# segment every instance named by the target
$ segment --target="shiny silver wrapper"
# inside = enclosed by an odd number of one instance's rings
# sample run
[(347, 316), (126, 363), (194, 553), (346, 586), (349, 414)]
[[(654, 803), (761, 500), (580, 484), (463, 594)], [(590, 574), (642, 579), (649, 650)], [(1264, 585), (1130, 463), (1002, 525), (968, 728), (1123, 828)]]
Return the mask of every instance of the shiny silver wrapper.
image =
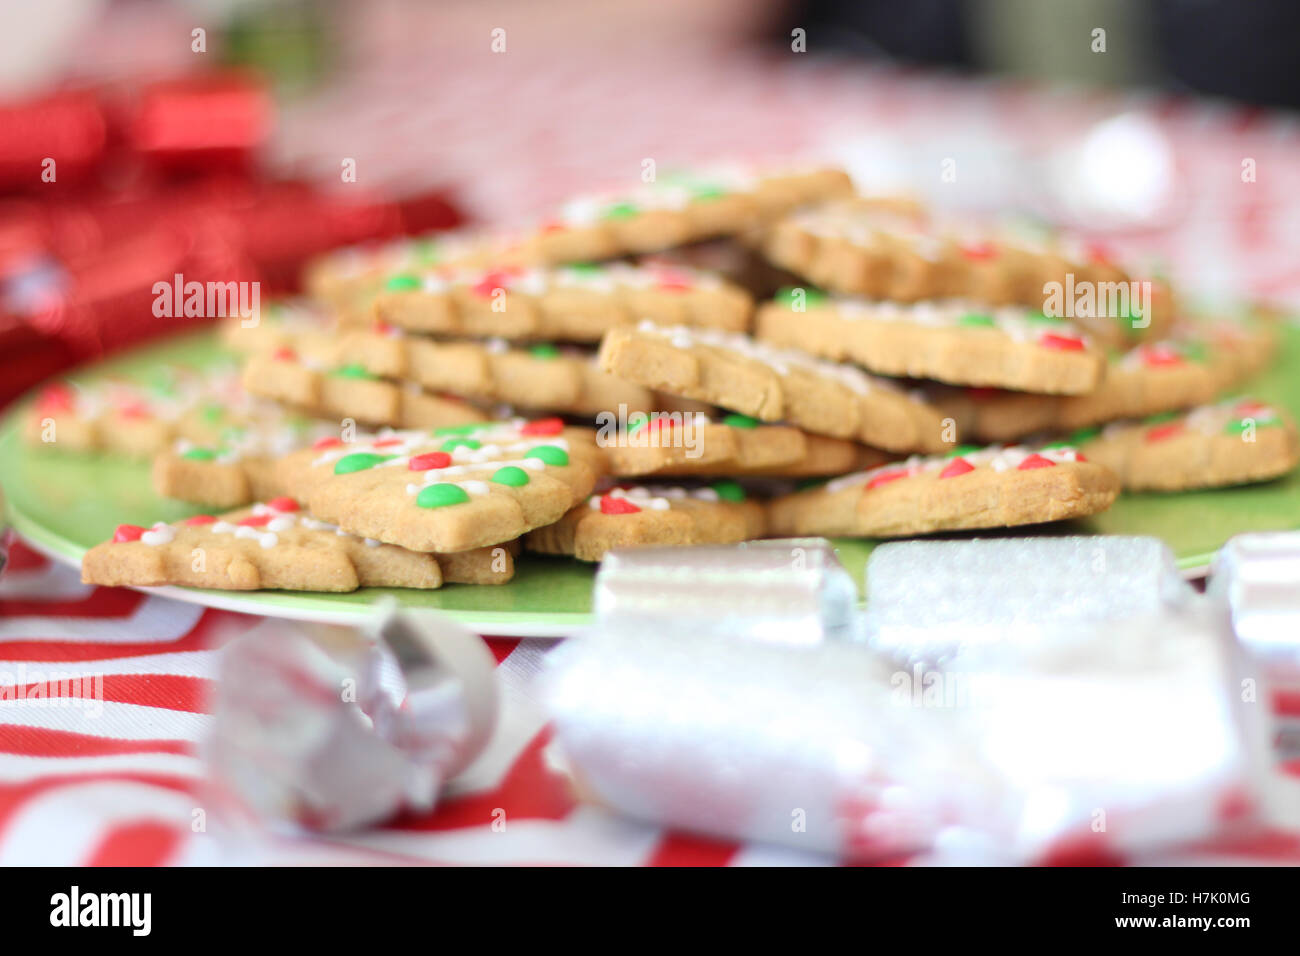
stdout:
[(1269, 796), (1261, 773), (1268, 760), (1264, 707), (1242, 699), (1240, 650), (1201, 608), (1136, 622), (1068, 622), (1051, 642), (996, 645), (945, 667), (901, 666), (865, 646), (834, 643), (802, 647), (675, 631), (651, 633), (636, 628), (564, 647), (552, 657), (546, 688), (558, 742), (585, 797), (638, 819), (733, 840), (770, 842), (862, 861), (930, 848), (986, 862), (1029, 862), (1113, 854), (1217, 834), (1256, 821)]
[(224, 648), (214, 707), (214, 725), (204, 750), (211, 776), (225, 806), (258, 823), (290, 823), (318, 830), (342, 830), (380, 821), (403, 809), (426, 810), (434, 805), (440, 788), (483, 749), (496, 723), (498, 700), (493, 661), (482, 640), (439, 616), (387, 613), (369, 634), (346, 628), (268, 621)]
[[(928, 731), (929, 715), (891, 707), (888, 673), (863, 646), (831, 642), (809, 647), (750, 641), (673, 629), (656, 633), (634, 628), (567, 645), (551, 655), (544, 685), (558, 743), (585, 797), (627, 815), (668, 826), (735, 840), (770, 842), (855, 860), (875, 859), (925, 847), (940, 827), (945, 792), (941, 782), (963, 755), (949, 751), (941, 734)], [(898, 782), (902, 776), (924, 783), (920, 794)]]
[(1212, 567), (1207, 595), (1219, 613), (1227, 617), (1239, 641), (1263, 666), (1268, 680), (1275, 688), (1300, 693), (1300, 531), (1240, 535), (1230, 540), (1219, 552)]
[(867, 566), (867, 609), (864, 621), (865, 638), (873, 647), (901, 661), (923, 661), (934, 665), (1013, 640), (1040, 641), (1069, 623), (1098, 623), (1163, 613), (1192, 605), (1197, 596), (1178, 573), (1172, 553), (1155, 538), (1107, 536), (1073, 536), (901, 542), (882, 545), (873, 551)]
[(854, 640), (859, 634), (858, 594), (852, 578), (839, 562), (829, 541), (819, 538), (771, 539), (734, 546), (677, 547), (615, 550), (604, 558), (596, 578), (593, 604), (602, 635), (626, 629), (665, 630), (688, 628), (695, 633), (744, 634), (747, 639), (792, 644), (815, 644), (825, 640)]
[(1277, 812), (1270, 765), (1267, 703), (1244, 684), (1250, 666), (1231, 635), (1204, 606), (1153, 617), (1063, 625), (1050, 641), (993, 648), (938, 671), (925, 689), (948, 722), (951, 735), (960, 736), (978, 774), (961, 782), (956, 824), (938, 838), (940, 847), (964, 847), (983, 859), (1030, 862), (1123, 858), (1134, 851), (1221, 835), (1230, 829), (1254, 827)]

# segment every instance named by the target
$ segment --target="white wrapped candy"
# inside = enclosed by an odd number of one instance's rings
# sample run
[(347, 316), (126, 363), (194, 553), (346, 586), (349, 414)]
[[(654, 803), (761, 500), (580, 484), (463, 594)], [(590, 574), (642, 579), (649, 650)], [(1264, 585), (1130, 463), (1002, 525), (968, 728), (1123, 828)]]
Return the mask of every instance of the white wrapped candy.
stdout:
[(926, 731), (929, 715), (892, 707), (887, 677), (875, 656), (859, 645), (832, 643), (809, 647), (737, 640), (676, 629), (654, 634), (638, 629), (608, 633), (595, 640), (569, 643), (550, 657), (546, 688), (558, 743), (586, 796), (620, 812), (664, 825), (734, 839), (772, 842), (853, 859), (872, 859), (926, 846), (938, 826), (940, 811), (896, 782), (902, 768), (938, 801), (948, 792), (938, 781), (964, 758), (948, 750), (943, 735)]
[(1196, 595), (1180, 576), (1168, 548), (1153, 537), (1074, 536), (902, 542), (883, 545), (872, 552), (867, 568), (866, 638), (872, 646), (899, 659), (937, 663), (992, 645), (1021, 640), (1032, 642), (1071, 623), (1115, 621), (1162, 613), (1192, 604)]
[(829, 542), (822, 538), (774, 539), (735, 546), (681, 547), (615, 550), (605, 557), (596, 578), (594, 604), (601, 634), (634, 628), (663, 633), (686, 628), (693, 633), (743, 633), (748, 639), (797, 644), (815, 644), (825, 640), (849, 640), (858, 636), (858, 594), (851, 577), (839, 563)]

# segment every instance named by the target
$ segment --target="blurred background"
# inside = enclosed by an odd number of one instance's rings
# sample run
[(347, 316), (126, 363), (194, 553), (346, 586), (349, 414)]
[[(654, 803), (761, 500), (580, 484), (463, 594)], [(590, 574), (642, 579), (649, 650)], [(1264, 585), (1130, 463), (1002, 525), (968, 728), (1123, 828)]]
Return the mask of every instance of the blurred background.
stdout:
[(1262, 298), (1300, 304), (1300, 126), (1289, 109), (1300, 103), (1292, 42), (1300, 32), (1300, 7), (1291, 0), (813, 0), (628, 0), (613, 5), (566, 0), (46, 0), (0, 7), (0, 403), (70, 363), (178, 328), (182, 321), (151, 316), (152, 284), (182, 271), (188, 279), (257, 278), (266, 294), (292, 291), (302, 262), (329, 247), (469, 224), (522, 225), (574, 192), (638, 181), (645, 158), (665, 167), (720, 161), (778, 162), (803, 157), (840, 161), (866, 189), (905, 189), (947, 209), (1059, 224), (1162, 272), (1205, 299)]

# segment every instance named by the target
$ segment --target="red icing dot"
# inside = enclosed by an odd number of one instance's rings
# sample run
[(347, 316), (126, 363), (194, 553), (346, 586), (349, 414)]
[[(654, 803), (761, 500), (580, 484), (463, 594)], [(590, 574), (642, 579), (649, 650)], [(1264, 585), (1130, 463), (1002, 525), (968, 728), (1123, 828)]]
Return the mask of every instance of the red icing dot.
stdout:
[(548, 220), (541, 224), (539, 228), (542, 234), (551, 234), (557, 232), (564, 231), (566, 228), (564, 224), (557, 220)]
[(659, 291), (670, 292), (684, 292), (689, 291), (692, 287), (690, 283), (679, 279), (661, 279), (657, 287)]
[(956, 477), (970, 472), (975, 470), (975, 466), (970, 463), (963, 457), (956, 457), (941, 471), (939, 477), (945, 479)]
[(1075, 451), (1075, 462), (1086, 462), (1089, 460), (1080, 452)]
[(318, 439), (312, 445), (313, 450), (320, 450), (340, 446), (344, 443), (337, 437), (326, 436)]
[(986, 261), (998, 257), (998, 249), (989, 240), (965, 244), (961, 248), (962, 255), (970, 261)]
[(375, 320), (373, 324), (373, 331), (378, 334), (385, 335), (391, 334), (394, 330), (394, 326), (382, 320)]
[(238, 521), (236, 525), (251, 527), (264, 527), (270, 520), (272, 516), (264, 514), (262, 515), (250, 515)]
[(1144, 350), (1143, 361), (1146, 366), (1154, 368), (1176, 366), (1184, 363), (1183, 357), (1176, 352), (1165, 348), (1152, 348)]
[(381, 448), (390, 447), (403, 444), (405, 439), (395, 438), (385, 438), (376, 440), (371, 443), (371, 447), (376, 448)]
[(36, 402), (36, 410), (42, 414), (72, 410), (74, 406), (74, 392), (66, 383), (56, 383), (48, 386), (41, 392)]
[(294, 349), (287, 347), (280, 347), (273, 352), (272, 357), (274, 360), (285, 361), (297, 361), (298, 355)]
[(123, 417), (135, 419), (143, 419), (151, 417), (149, 410), (143, 403), (137, 402), (127, 402), (119, 407), (118, 411)]
[(409, 459), (408, 468), (412, 471), (420, 471), (444, 468), (450, 466), (452, 462), (451, 456), (444, 452), (436, 451), (413, 456)]
[(562, 432), (564, 425), (563, 419), (557, 417), (552, 417), (529, 422), (520, 428), (520, 434), (530, 436), (540, 436), (555, 435)]
[(1147, 431), (1144, 437), (1147, 443), (1155, 443), (1169, 439), (1177, 435), (1183, 431), (1185, 426), (1180, 422), (1170, 422), (1170, 423), (1159, 425), (1152, 428)]
[(1003, 390), (990, 387), (971, 387), (966, 390), (966, 394), (972, 401), (979, 402), (990, 400), (1002, 394)]
[(602, 514), (611, 515), (620, 515), (638, 513), (642, 509), (623, 498), (606, 495), (600, 498), (600, 510)]
[(139, 526), (128, 524), (121, 524), (116, 529), (112, 539), (114, 543), (134, 542), (140, 539), (145, 529)]
[(1019, 465), (1017, 470), (1031, 470), (1049, 467), (1054, 467), (1056, 463), (1049, 459), (1039, 454), (1034, 453), (1024, 459)]
[(188, 526), (200, 526), (214, 523), (217, 519), (211, 515), (196, 515), (189, 518), (185, 519), (183, 523)]
[(1109, 248), (1102, 243), (1094, 241), (1085, 244), (1084, 248), (1084, 252), (1090, 262), (1100, 265), (1110, 265), (1113, 261), (1113, 256)]
[(900, 469), (880, 473), (871, 478), (867, 483), (865, 487), (869, 490), (908, 476), (908, 471)]
[(495, 270), (487, 273), (472, 287), (472, 291), (477, 295), (483, 298), (491, 298), (497, 288), (504, 288), (509, 284), (510, 274), (505, 270)]
[(1044, 333), (1038, 340), (1038, 344), (1043, 347), (1063, 351), (1082, 351), (1086, 349), (1086, 343), (1080, 338), (1075, 336), (1061, 335), (1054, 333)]
[(1243, 400), (1234, 406), (1234, 412), (1239, 415), (1250, 415), (1256, 413), (1273, 411), (1270, 405), (1254, 400)]
[(291, 497), (285, 496), (280, 496), (271, 499), (265, 503), (268, 507), (278, 512), (295, 512), (301, 509), (298, 502)]

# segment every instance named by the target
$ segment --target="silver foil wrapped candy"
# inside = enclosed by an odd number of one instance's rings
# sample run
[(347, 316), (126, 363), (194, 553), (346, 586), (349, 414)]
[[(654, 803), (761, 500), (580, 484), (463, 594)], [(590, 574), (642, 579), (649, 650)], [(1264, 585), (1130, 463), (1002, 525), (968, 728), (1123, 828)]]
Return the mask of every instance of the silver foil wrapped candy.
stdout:
[(744, 633), (748, 639), (797, 644), (815, 644), (825, 640), (851, 640), (859, 637), (858, 593), (852, 579), (839, 562), (830, 543), (819, 537), (750, 542), (737, 546), (678, 547), (616, 550), (603, 559), (595, 584), (594, 607), (602, 634), (632, 628), (662, 632), (688, 625), (693, 633)]
[(1300, 690), (1300, 531), (1241, 535), (1230, 540), (1216, 556), (1207, 593), (1220, 613), (1226, 615), (1239, 641), (1264, 667), (1270, 681), (1276, 687), (1295, 691)]
[[(888, 674), (862, 646), (833, 643), (804, 647), (691, 633), (688, 624), (666, 632), (611, 631), (599, 639), (570, 643), (550, 656), (545, 688), (557, 740), (586, 797), (628, 815), (670, 826), (734, 839), (765, 841), (852, 859), (874, 859), (926, 846), (940, 825), (945, 778), (962, 755), (948, 750), (943, 735), (929, 731), (927, 717), (890, 706)], [(898, 782), (905, 768), (908, 779), (920, 783), (919, 793)]]
[(205, 750), (211, 774), (224, 805), (260, 823), (293, 823), (313, 829), (340, 830), (380, 821), (403, 809), (431, 809), (443, 784), (463, 769), (484, 748), (497, 720), (498, 698), (493, 660), (481, 640), (440, 616), (387, 613), (369, 636), (347, 628), (269, 621), (225, 647), (214, 706), (214, 726)]
[(938, 663), (1017, 639), (1036, 642), (1070, 624), (1100, 623), (1171, 612), (1191, 605), (1197, 596), (1178, 573), (1171, 551), (1155, 538), (1107, 536), (1044, 537), (901, 542), (882, 545), (873, 551), (867, 567), (866, 639), (873, 647), (900, 660)]

